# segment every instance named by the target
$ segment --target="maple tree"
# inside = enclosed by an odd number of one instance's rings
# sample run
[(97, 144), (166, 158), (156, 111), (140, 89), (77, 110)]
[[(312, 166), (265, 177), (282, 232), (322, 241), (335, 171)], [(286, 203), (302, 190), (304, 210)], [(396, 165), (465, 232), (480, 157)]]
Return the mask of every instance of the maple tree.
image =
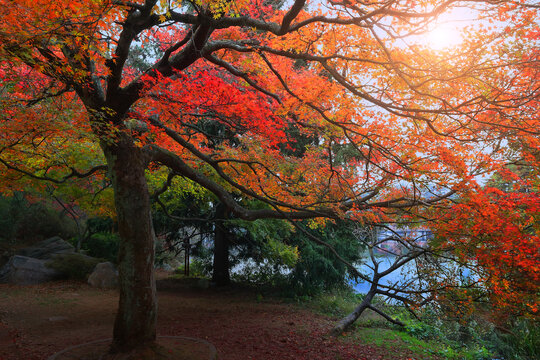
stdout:
[[(110, 179), (114, 193), (115, 211), (121, 243), (119, 252), (120, 298), (111, 353), (153, 348), (156, 337), (156, 303), (153, 273), (154, 234), (146, 172), (169, 168), (172, 176), (180, 176), (211, 191), (234, 216), (247, 220), (266, 218), (298, 219), (343, 217), (364, 223), (391, 221), (395, 213), (416, 213), (474, 185), (475, 177), (520, 157), (503, 145), (514, 138), (531, 149), (538, 149), (537, 87), (538, 69), (538, 7), (529, 1), (399, 1), (377, 2), (361, 1), (295, 2), (206, 0), (185, 1), (61, 0), (2, 0), (0, 35), (0, 76), (3, 82), (1, 162), (5, 167), (4, 188), (16, 174), (56, 182), (96, 175)], [(455, 7), (468, 7), (486, 20), (468, 30), (461, 46), (438, 52), (414, 41), (436, 18)], [(266, 208), (246, 208), (234, 194), (263, 202)], [(140, 53), (145, 46), (158, 50), (144, 62)], [(71, 156), (54, 159), (44, 146)], [(208, 122), (223, 125), (223, 132), (207, 131)], [(77, 157), (91, 151), (82, 163)], [(93, 153), (98, 145), (103, 155)], [(300, 141), (302, 151), (294, 151)]]
[[(441, 244), (442, 248), (451, 249), (462, 262), (473, 264), (478, 268), (477, 279), (481, 285), (480, 294), (488, 297), (493, 310), (495, 321), (503, 322), (512, 317), (522, 316), (536, 318), (540, 315), (538, 304), (540, 289), (540, 242), (538, 229), (540, 210), (540, 198), (538, 194), (538, 175), (535, 175), (536, 181), (518, 178), (515, 173), (505, 170), (506, 176), (513, 181), (515, 187), (523, 190), (516, 192), (505, 192), (497, 188), (489, 187), (472, 191), (465, 200), (450, 207), (450, 211), (437, 223), (438, 232), (445, 241)], [(474, 306), (474, 297), (464, 292), (463, 302), (470, 307)]]

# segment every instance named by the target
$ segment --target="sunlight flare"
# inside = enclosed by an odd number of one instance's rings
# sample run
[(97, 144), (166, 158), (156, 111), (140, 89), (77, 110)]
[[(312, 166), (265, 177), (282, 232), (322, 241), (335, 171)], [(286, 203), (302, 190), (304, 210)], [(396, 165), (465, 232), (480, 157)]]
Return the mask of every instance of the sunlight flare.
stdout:
[(463, 41), (462, 35), (459, 30), (455, 27), (448, 25), (437, 25), (431, 30), (426, 33), (424, 39), (425, 45), (432, 49), (436, 51), (440, 51), (452, 48), (458, 47)]

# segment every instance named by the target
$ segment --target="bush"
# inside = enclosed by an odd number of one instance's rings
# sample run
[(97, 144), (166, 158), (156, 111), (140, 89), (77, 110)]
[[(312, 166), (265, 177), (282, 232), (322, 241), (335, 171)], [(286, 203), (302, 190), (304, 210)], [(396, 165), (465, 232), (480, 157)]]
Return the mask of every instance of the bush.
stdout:
[(428, 323), (420, 321), (407, 321), (405, 328), (406, 332), (415, 337), (422, 340), (439, 339), (442, 335), (440, 328), (432, 323)]
[(493, 332), (490, 341), (490, 348), (502, 358), (512, 360), (525, 360), (540, 359), (540, 323), (533, 320), (523, 319), (516, 319), (511, 326), (510, 331), (506, 333), (501, 333)]
[(525, 360), (540, 359), (540, 323), (536, 320), (520, 318), (514, 318), (504, 325), (503, 331), (488, 319), (482, 309), (472, 313), (465, 318), (454, 319), (448, 318), (448, 314), (442, 313), (435, 308), (427, 307), (418, 313), (422, 320), (414, 319), (406, 312), (402, 312), (394, 316), (406, 324), (405, 331), (416, 339), (437, 341), (447, 347), (443, 355), (450, 359), (482, 360), (486, 359)]
[(63, 213), (50, 205), (43, 202), (30, 203), (25, 197), (24, 193), (17, 193), (11, 197), (6, 197), (0, 196), (0, 227), (3, 231), (0, 235), (0, 248), (10, 249), (19, 244), (29, 244), (54, 236), (59, 236), (65, 239), (75, 236), (77, 232), (75, 222)]
[[(189, 277), (199, 278), (203, 278), (209, 276), (210, 274), (207, 270), (205, 265), (201, 260), (197, 259), (193, 259), (190, 263), (189, 270)], [(184, 264), (179, 265), (174, 271), (175, 274), (183, 275), (185, 270), (185, 268)]]
[[(334, 317), (338, 317), (340, 318), (352, 312), (357, 305), (362, 302), (363, 294), (355, 294), (349, 289), (343, 289), (341, 290), (334, 290), (330, 292), (326, 292), (318, 293), (309, 300), (309, 306), (319, 312)], [(305, 296), (302, 296), (297, 299), (302, 302), (307, 300)]]
[[(287, 278), (289, 290), (298, 295), (305, 295), (312, 296), (325, 291), (348, 288), (350, 275), (347, 268), (327, 247), (313, 242), (303, 232), (297, 232), (290, 235), (286, 242), (291, 246), (298, 246), (299, 258)], [(307, 221), (305, 230), (333, 247), (338, 254), (349, 262), (354, 263), (361, 259), (362, 244), (353, 234), (354, 226), (344, 221), (338, 221), (334, 223), (329, 222), (322, 228), (311, 229)]]
[(71, 254), (64, 254), (56, 255), (53, 259), (46, 263), (46, 266), (59, 272), (67, 279), (86, 281), (89, 276), (97, 264), (104, 261), (104, 259), (95, 258), (77, 253), (73, 253)]
[(119, 244), (119, 236), (115, 233), (104, 232), (100, 232), (92, 235), (87, 239), (86, 239), (82, 245), (82, 249), (84, 250), (87, 255), (98, 258), (102, 258), (113, 263), (117, 263), (118, 250)]

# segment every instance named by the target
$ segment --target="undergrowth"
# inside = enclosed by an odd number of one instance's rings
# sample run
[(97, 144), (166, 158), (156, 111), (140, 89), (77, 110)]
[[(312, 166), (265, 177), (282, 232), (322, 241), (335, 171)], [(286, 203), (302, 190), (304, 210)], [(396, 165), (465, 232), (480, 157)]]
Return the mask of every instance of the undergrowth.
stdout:
[[(386, 304), (381, 298), (375, 298), (374, 305), (382, 309), (388, 314), (404, 323), (404, 327), (392, 324), (368, 308), (344, 336), (348, 340), (385, 347), (403, 347), (423, 358), (437, 358), (475, 360), (493, 359), (508, 360), (531, 360), (540, 358), (540, 327), (538, 323), (523, 319), (515, 320), (510, 331), (502, 333), (489, 321), (479, 316), (456, 320), (449, 320), (432, 308), (426, 308), (418, 313), (419, 318), (415, 318), (404, 307)], [(343, 290), (335, 292), (322, 293), (312, 297), (297, 298), (297, 301), (310, 309), (338, 320), (351, 312), (363, 299), (363, 294), (355, 294), (350, 291)]]

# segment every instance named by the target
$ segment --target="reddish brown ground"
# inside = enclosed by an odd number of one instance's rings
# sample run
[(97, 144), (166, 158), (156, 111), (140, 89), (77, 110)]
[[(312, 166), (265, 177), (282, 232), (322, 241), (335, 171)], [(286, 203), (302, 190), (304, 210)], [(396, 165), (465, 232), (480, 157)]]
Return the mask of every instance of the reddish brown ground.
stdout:
[[(325, 336), (332, 324), (332, 320), (291, 305), (265, 301), (257, 302), (253, 294), (224, 290), (188, 288), (168, 280), (162, 280), (159, 289), (159, 307), (158, 334), (201, 338), (213, 343), (218, 350), (218, 359), (223, 360), (307, 359), (311, 360), (326, 359), (408, 359), (409, 355), (400, 350), (384, 349)], [(62, 282), (33, 286), (0, 285), (0, 360), (20, 359), (25, 360), (43, 359), (69, 346), (111, 337), (113, 320), (117, 305), (117, 292), (112, 290), (97, 290), (84, 284)]]

